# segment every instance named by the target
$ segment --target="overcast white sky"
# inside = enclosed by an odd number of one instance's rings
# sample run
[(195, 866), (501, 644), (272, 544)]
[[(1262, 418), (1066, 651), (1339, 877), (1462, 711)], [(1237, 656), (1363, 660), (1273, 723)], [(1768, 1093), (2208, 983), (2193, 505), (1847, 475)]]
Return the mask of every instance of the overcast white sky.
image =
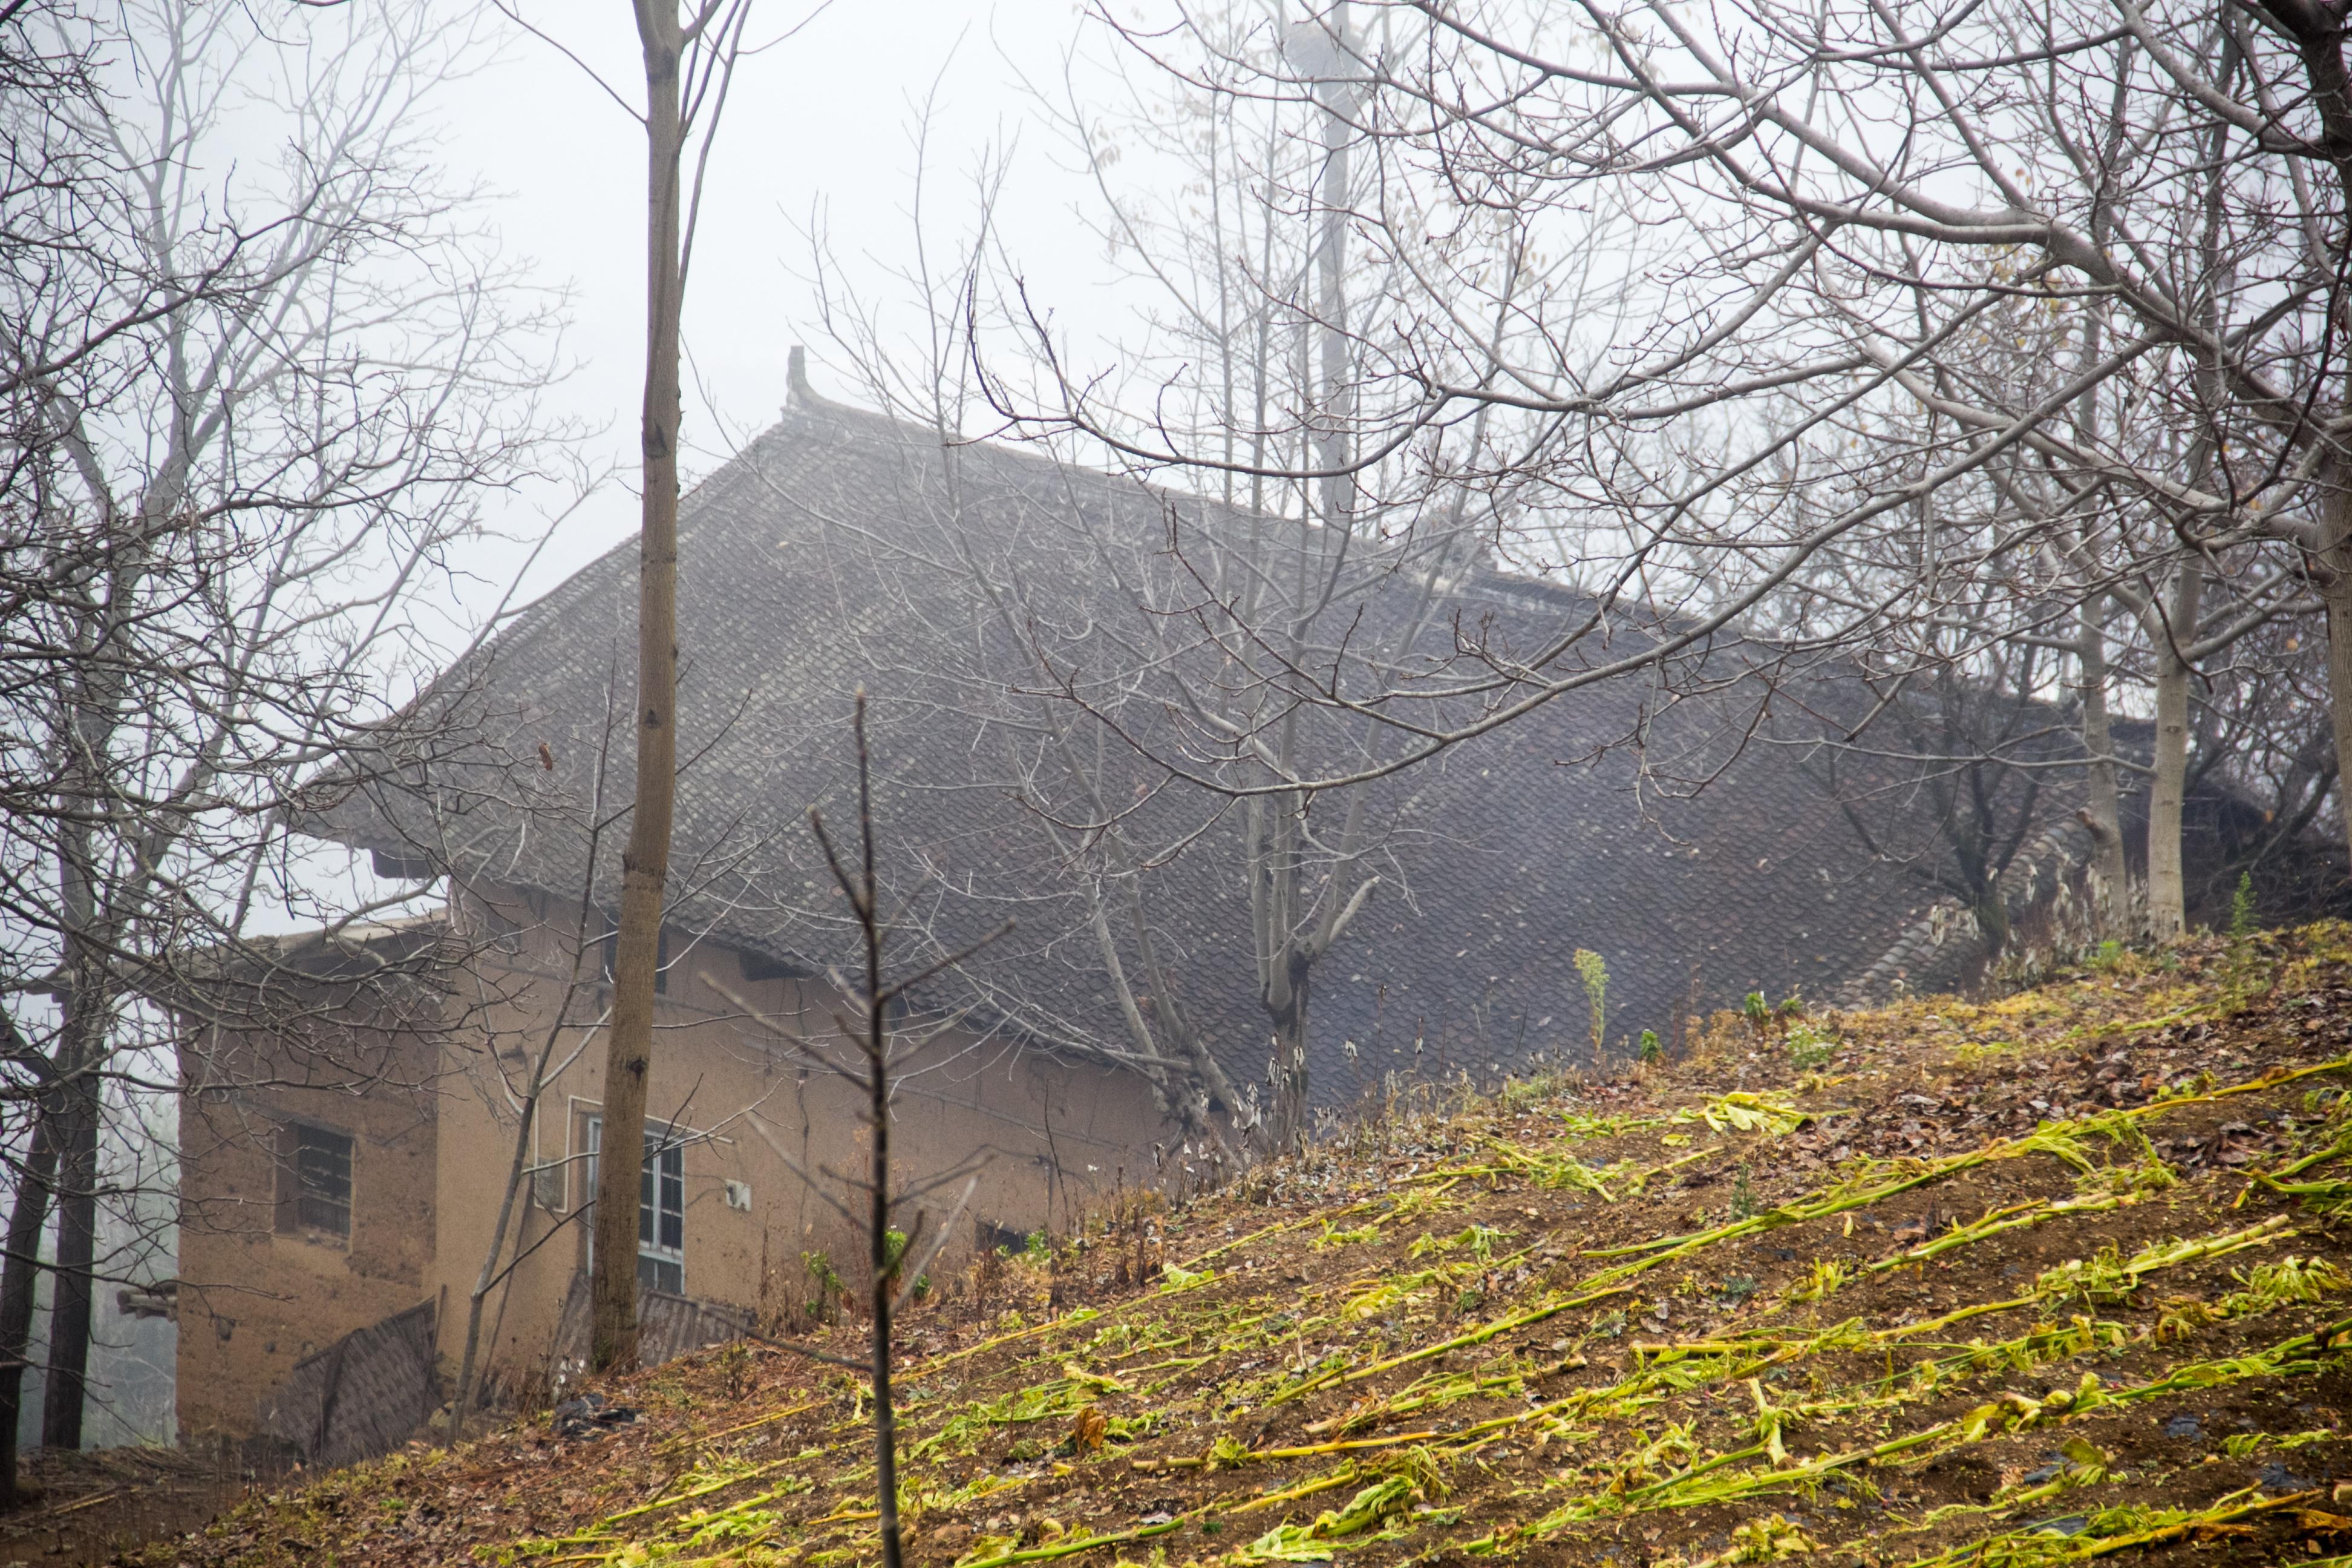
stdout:
[[(690, 375), (685, 437), (696, 472), (708, 472), (731, 443), (764, 428), (784, 399), (787, 349), (803, 340), (821, 362), (802, 227), (818, 213), (859, 291), (885, 298), (909, 244), (919, 105), (936, 89), (930, 196), (952, 219), (963, 208), (978, 149), (1018, 140), (999, 228), (1038, 297), (1084, 331), (1116, 332), (1111, 270), (1072, 212), (1084, 194), (1063, 170), (1054, 132), (1034, 121), (1020, 76), (1055, 83), (1084, 19), (1073, 1), (838, 0), (791, 40), (741, 67), (711, 164), (685, 319)], [(455, 89), (448, 103), (451, 163), (497, 193), (488, 211), (509, 256), (528, 258), (537, 278), (574, 290), (565, 355), (572, 369), (550, 407), (601, 429), (582, 449), (621, 467), (620, 479), (568, 522), (529, 581), (541, 591), (631, 532), (636, 510), (633, 463), (642, 360), (645, 153), (638, 128), (583, 71), (544, 43), (518, 36), (499, 61)], [(635, 32), (625, 0), (524, 0), (524, 13), (636, 101), (643, 92)], [(759, 0), (752, 34), (771, 37), (807, 16), (812, 0)], [(491, 576), (520, 557), (493, 549), (478, 565)], [(507, 520), (523, 529), (549, 497), (535, 495)], [(812, 379), (828, 390), (821, 363)]]

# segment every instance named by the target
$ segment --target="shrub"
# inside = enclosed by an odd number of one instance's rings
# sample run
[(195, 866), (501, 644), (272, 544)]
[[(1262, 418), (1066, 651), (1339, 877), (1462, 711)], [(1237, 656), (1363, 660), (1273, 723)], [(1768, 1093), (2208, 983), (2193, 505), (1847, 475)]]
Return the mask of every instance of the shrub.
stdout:
[(2250, 873), (2242, 873), (2232, 896), (2226, 952), (2221, 962), (2222, 986), (2225, 1007), (2232, 1014), (2242, 1012), (2258, 994), (2269, 991), (2273, 982), (2256, 925), (2254, 900)]
[(816, 1297), (805, 1305), (811, 1319), (826, 1321), (835, 1321), (837, 1304), (846, 1295), (847, 1286), (832, 1266), (828, 1255), (822, 1251), (803, 1251), (803, 1256), (804, 1268), (816, 1288)]
[(1585, 989), (1591, 1011), (1591, 1032), (1594, 1061), (1598, 1063), (1603, 1052), (1607, 1015), (1606, 1010), (1607, 968), (1601, 955), (1590, 950), (1579, 949), (1573, 954), (1572, 961)]
[(2242, 872), (2232, 895), (2228, 935), (2234, 942), (2242, 942), (2252, 934), (2255, 928), (2255, 903), (2250, 872)]
[[(895, 1279), (908, 1247), (910, 1238), (907, 1234), (895, 1228), (886, 1231), (886, 1256), (890, 1275)], [(912, 1299), (921, 1300), (928, 1297), (931, 1286), (926, 1275), (917, 1278), (912, 1286)]]
[(1836, 1040), (1808, 1023), (1800, 1023), (1788, 1033), (1787, 1044), (1791, 1065), (1799, 1070), (1816, 1070), (1829, 1064), (1836, 1047)]

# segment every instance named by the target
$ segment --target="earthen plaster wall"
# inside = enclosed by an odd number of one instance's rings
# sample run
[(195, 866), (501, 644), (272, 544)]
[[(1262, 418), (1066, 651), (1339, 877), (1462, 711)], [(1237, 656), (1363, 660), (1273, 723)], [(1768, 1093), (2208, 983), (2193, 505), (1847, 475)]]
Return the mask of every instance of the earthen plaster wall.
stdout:
[[(826, 1065), (852, 1060), (838, 1033), (839, 996), (824, 981), (762, 973), (737, 950), (677, 937), (656, 1012), (647, 1126), (674, 1125), (684, 1144), (684, 1293), (752, 1310), (772, 1322), (817, 1290), (812, 1256), (851, 1279), (865, 1240), (821, 1194), (856, 1208), (856, 1194), (824, 1173), (865, 1173), (867, 1153), (860, 1090)], [(1134, 1074), (1054, 1058), (954, 1027), (929, 1032), (910, 1018), (904, 1037), (913, 1042), (893, 1108), (894, 1180), (903, 1187), (961, 1173), (919, 1204), (929, 1233), (946, 1221), (971, 1176), (978, 1180), (934, 1272), (968, 1261), (980, 1237), (1063, 1226), (1117, 1187), (1150, 1182), (1153, 1145), (1171, 1133)], [(574, 992), (566, 1017), (598, 1019), (610, 999), (593, 952), (575, 988), (571, 979), (575, 911), (549, 900), (499, 895), (509, 952), (480, 953), (494, 1006), (480, 1008), (481, 1028), (453, 1033), (440, 1111), (436, 1284), (447, 1286), (452, 1310), (443, 1344), (453, 1358), (463, 1342), (465, 1303), (479, 1275), (514, 1147), (513, 1089), (523, 1083), (567, 987)], [(511, 1290), (485, 1302), (487, 1361), (505, 1377), (541, 1376), (572, 1276), (586, 1265), (587, 1121), (601, 1109), (605, 1037), (593, 1026), (562, 1028), (551, 1060), (557, 1066), (527, 1153), (536, 1175)]]
[[(593, 950), (572, 976), (577, 910), (554, 900), (503, 892), (488, 903), (453, 908), (466, 960), (448, 989), (428, 1059), (404, 1062), (370, 1091), (278, 1086), (304, 1070), (259, 1065), (272, 1054), (299, 1064), (301, 1041), (248, 1038), (197, 1056), (190, 1079), (274, 1085), (192, 1091), (184, 1098), (179, 1405), (184, 1436), (197, 1440), (251, 1433), (259, 1405), (302, 1356), (428, 1297), (446, 1303), (439, 1340), (445, 1374), (454, 1373), (514, 1152), (520, 1096), (552, 1031), (551, 1076), (526, 1150), (520, 1263), (510, 1242), (483, 1310), (483, 1364), (509, 1389), (546, 1378), (565, 1298), (586, 1262), (587, 1120), (601, 1108), (608, 991)], [(824, 981), (780, 974), (732, 949), (677, 938), (658, 1005), (647, 1122), (677, 1125), (685, 1172), (683, 1291), (780, 1320), (820, 1292), (814, 1262), (855, 1280), (866, 1242), (824, 1194), (857, 1210), (856, 1193), (836, 1175), (865, 1174), (868, 1159), (861, 1091), (833, 1068), (853, 1060), (838, 1033), (839, 995)], [(932, 1272), (952, 1271), (983, 1241), (1066, 1225), (1118, 1186), (1150, 1184), (1154, 1146), (1172, 1134), (1135, 1075), (909, 1018), (902, 1027), (909, 1047), (894, 1106), (893, 1179), (902, 1188), (953, 1177), (918, 1202), (929, 1244), (971, 1182), (971, 1194)], [(278, 1135), (290, 1121), (345, 1131), (354, 1140), (352, 1233), (342, 1247), (279, 1230)]]
[[(428, 1089), (431, 1063), (422, 1041), (372, 1041), (387, 1068), (371, 1091), (361, 1095), (334, 1081), (305, 1088), (304, 1077), (333, 1079), (336, 1073), (307, 1073), (285, 1043), (209, 1039), (185, 1069), (180, 1121), (182, 1203), (176, 1406), (183, 1441), (201, 1445), (253, 1433), (259, 1405), (301, 1359), (352, 1331), (415, 1304), (434, 1289), (437, 1096)], [(299, 1122), (341, 1133), (352, 1139), (351, 1235), (344, 1242), (279, 1227), (280, 1130)], [(350, 1044), (369, 1035), (338, 1025), (334, 1045), (320, 1051), (347, 1060)]]

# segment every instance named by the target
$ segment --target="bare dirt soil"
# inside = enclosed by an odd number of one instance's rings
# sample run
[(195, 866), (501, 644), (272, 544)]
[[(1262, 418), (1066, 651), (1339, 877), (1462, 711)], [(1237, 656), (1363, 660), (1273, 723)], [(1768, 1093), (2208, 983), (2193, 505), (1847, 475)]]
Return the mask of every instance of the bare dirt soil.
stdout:
[(163, 1449), (127, 1447), (79, 1453), (44, 1450), (26, 1454), (20, 1476), (27, 1493), (23, 1506), (0, 1514), (0, 1568), (47, 1568), (107, 1562), (119, 1552), (203, 1525), (251, 1492), (251, 1482), (234, 1461)]
[[(902, 1348), (904, 1489), (913, 1560), (928, 1564), (1446, 1563), (1479, 1557), (1626, 1568), (1765, 1562), (1800, 1555), (1925, 1568), (2051, 1568), (2103, 1558), (2149, 1563), (2347, 1563), (2352, 1543), (2352, 928), (2336, 925), (2107, 959), (1985, 1005), (1929, 998), (1868, 1014), (1722, 1016), (1683, 1059), (1595, 1082), (1546, 1079), (1443, 1107), (1390, 1107), (1340, 1141), (1255, 1170), (1234, 1191), (1169, 1214), (1140, 1199), (1097, 1220), (1049, 1263), (995, 1258), (915, 1316)], [(248, 1501), (211, 1524), (121, 1558), (142, 1568), (227, 1564), (862, 1563), (876, 1561), (870, 1437), (859, 1380), (772, 1347), (738, 1345), (600, 1387), (632, 1422), (525, 1421), (449, 1452), (415, 1449)], [(856, 1354), (856, 1326), (820, 1333), (835, 1353)]]

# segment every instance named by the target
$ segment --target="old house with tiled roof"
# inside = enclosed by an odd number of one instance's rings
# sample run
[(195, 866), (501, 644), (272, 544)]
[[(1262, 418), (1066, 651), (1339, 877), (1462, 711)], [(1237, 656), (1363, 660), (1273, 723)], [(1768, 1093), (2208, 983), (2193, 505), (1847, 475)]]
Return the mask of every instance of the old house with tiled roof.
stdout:
[[(1265, 1080), (1269, 1022), (1254, 967), (1251, 894), (1229, 849), (1244, 815), (1100, 731), (1178, 723), (1161, 693), (1088, 686), (1172, 623), (1145, 576), (1198, 569), (1167, 558), (1169, 510), (1200, 504), (1007, 446), (956, 446), (801, 389), (779, 422), (697, 489), (681, 509), (679, 806), (649, 1114), (661, 1141), (646, 1184), (640, 1277), (662, 1295), (770, 1314), (808, 1296), (848, 1239), (808, 1180), (848, 1163), (856, 1125), (843, 1088), (811, 1065), (828, 1037), (848, 928), (803, 825), (807, 809), (845, 799), (851, 694), (867, 693), (885, 869), (908, 963), (954, 948), (1013, 915), (1015, 930), (924, 990), (909, 1017), (930, 1035), (899, 1103), (911, 1178), (979, 1157), (984, 1165), (959, 1243), (1054, 1226), (1120, 1185), (1167, 1182), (1203, 1154), (1149, 1041), (1178, 1009), (1234, 1085)], [(498, 1304), (492, 1363), (519, 1374), (556, 1353), (583, 1264), (601, 1088), (602, 945), (619, 886), (614, 805), (631, 797), (625, 713), (635, 638), (634, 545), (593, 560), (443, 679), (376, 765), (352, 769), (311, 824), (396, 875), (445, 879), (447, 930), (463, 937), (467, 1024), (442, 1044), (442, 1071), (393, 1112), (313, 1095), (196, 1109), (226, 1132), (194, 1145), (185, 1181), (224, 1221), (183, 1242), (190, 1302), (210, 1276), (244, 1283), (243, 1305), (182, 1326), (182, 1413), (190, 1433), (246, 1431), (265, 1395), (335, 1339), (410, 1301), (462, 1301), (479, 1272), (514, 1135), (513, 1079), (527, 1049), (554, 1030), (561, 1069), (528, 1149), (530, 1215)], [(1347, 856), (1329, 850), (1346, 800), (1325, 803), (1324, 874), (1369, 890), (1306, 983), (1309, 1082), (1326, 1107), (1378, 1091), (1385, 1075), (1478, 1077), (1591, 1054), (1591, 1006), (1572, 955), (1602, 955), (1611, 1044), (1761, 992), (1822, 995), (1875, 965), (1929, 914), (1932, 889), (1868, 854), (1787, 749), (1739, 745), (1752, 696), (1733, 688), (1675, 700), (1630, 679), (1561, 698), (1485, 740), (1366, 786)], [(1349, 613), (1357, 635), (1534, 640), (1560, 616), (1561, 592), (1468, 560), (1402, 593), (1372, 584)], [(1102, 720), (1079, 758), (1039, 705), (1055, 700)], [(1325, 759), (1358, 755), (1360, 731), (1328, 726)], [(1148, 864), (1104, 849), (1109, 821)], [(1705, 773), (1714, 783), (1694, 795), (1663, 784)]]

